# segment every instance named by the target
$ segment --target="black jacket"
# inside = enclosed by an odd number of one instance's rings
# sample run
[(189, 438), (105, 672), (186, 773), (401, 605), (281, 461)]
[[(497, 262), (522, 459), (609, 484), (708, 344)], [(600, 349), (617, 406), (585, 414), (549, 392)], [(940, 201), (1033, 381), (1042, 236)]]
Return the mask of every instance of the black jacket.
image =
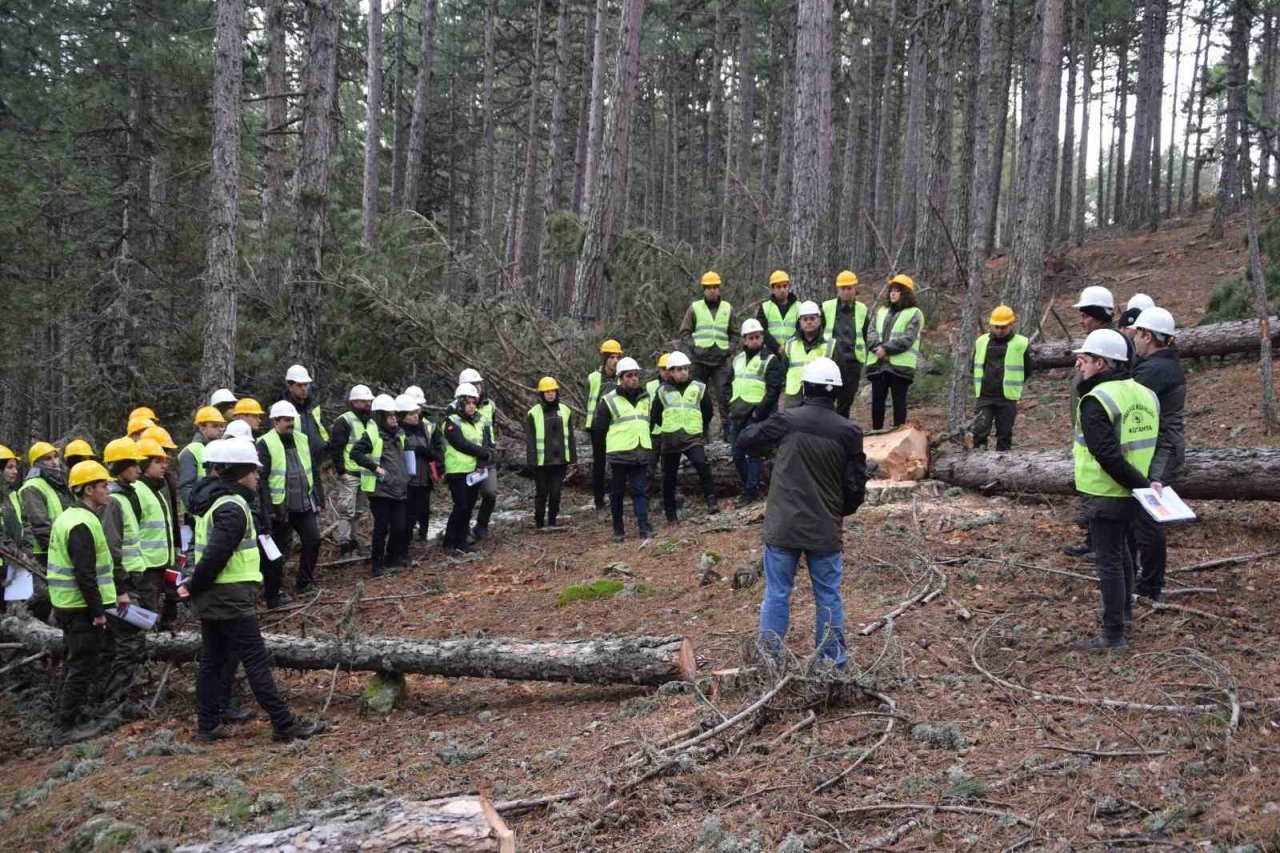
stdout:
[[(187, 584), (188, 589), (198, 606), (204, 607), (203, 599), (216, 593), (231, 592), (220, 587), (250, 587), (256, 592), (257, 583), (215, 584), (216, 579), (245, 537), (247, 520), (243, 511), (233, 504), (224, 504), (213, 513), (201, 558), (195, 565)], [(248, 502), (252, 500), (253, 493), (239, 484), (215, 477), (206, 477), (197, 483), (192, 492), (192, 513), (196, 516), (203, 516), (221, 496), (232, 494), (238, 495)], [(254, 613), (253, 597), (249, 595), (246, 615)]]
[(380, 412), (375, 417), (375, 425), (382, 442), (380, 458), (372, 458), (373, 443), (368, 431), (352, 447), (352, 459), (359, 466), (372, 473), (379, 467), (383, 468), (384, 473), (378, 480), (372, 496), (400, 500), (407, 498), (409, 479), (402, 449), (399, 442), (399, 428), (387, 428), (385, 416)]
[(408, 482), (409, 486), (431, 488), (433, 484), (430, 473), (429, 464), (434, 461), (438, 462), (433, 440), (428, 435), (425, 421), (421, 421), (415, 425), (401, 423), (400, 427), (405, 436), (406, 444), (406, 452), (415, 453), (416, 473), (410, 476)]
[[(766, 367), (764, 376), (765, 386), (765, 395), (759, 403), (754, 405), (740, 401), (730, 404), (731, 419), (740, 423), (753, 420), (757, 421), (767, 419), (776, 409), (778, 400), (785, 388), (785, 367), (783, 359), (775, 355)], [(773, 353), (767, 347), (763, 347), (756, 354), (743, 349), (749, 361)], [(735, 376), (732, 368), (729, 379), (731, 386)]]
[[(269, 474), (271, 467), (270, 452), (260, 436), (256, 441), (261, 466), (259, 480), (258, 498), (266, 515), (280, 510), (272, 504), (269, 488)], [(325, 507), (325, 498), (320, 473), (320, 460), (325, 446), (323, 441), (314, 442), (308, 437), (308, 448), (310, 457), (312, 481), (312, 490), (311, 495), (316, 507)], [(294, 434), (280, 435), (281, 443), (286, 453), (295, 448)], [(302, 419), (298, 419), (295, 423), (295, 431), (299, 429)], [(287, 506), (287, 499), (280, 507)]]
[[(485, 429), (485, 436), (480, 444), (473, 443), (466, 439), (461, 430), (450, 420), (450, 416), (456, 416), (462, 420), (474, 423), (480, 419), (478, 415), (469, 418), (451, 407), (447, 411), (438, 431), (443, 437), (441, 441), (445, 441), (457, 451), (476, 457), (479, 466), (484, 466), (490, 459), (492, 452), (488, 445), (489, 439), (489, 431)], [(442, 443), (440, 457), (444, 458), (444, 449)]]
[(823, 552), (839, 551), (842, 546), (842, 517), (853, 513), (862, 504), (865, 492), (866, 468), (862, 432), (854, 423), (837, 414), (832, 398), (806, 399), (803, 405), (778, 412), (762, 422), (749, 425), (739, 437), (739, 447), (750, 456), (765, 456), (777, 449), (767, 502), (763, 538), (766, 545)]
[[(693, 446), (705, 445), (710, 429), (710, 425), (713, 415), (711, 388), (705, 388), (700, 401), (700, 410), (702, 422), (701, 433), (693, 436), (683, 432), (666, 434), (659, 432), (654, 433), (660, 438), (662, 452), (672, 453), (681, 452)], [(662, 399), (662, 388), (669, 387), (683, 395), (692, 379), (681, 385), (671, 382), (661, 383), (651, 402), (650, 413), (650, 424), (652, 429), (656, 431), (661, 427), (665, 409)]]
[[(293, 403), (299, 414), (299, 418), (295, 422), (295, 430), (300, 430), (307, 435), (315, 467), (318, 474), (327, 444), (326, 438), (322, 435), (320, 423), (316, 419), (316, 411), (319, 407), (319, 403), (313, 393), (309, 392), (305, 401), (300, 404), (296, 403), (286, 387), (282, 392), (279, 399)], [(264, 420), (269, 429), (272, 421), (268, 418)]]
[[(547, 467), (574, 463), (577, 459), (576, 437), (573, 431), (574, 417), (572, 410), (568, 410), (568, 417), (562, 420), (559, 409), (560, 404), (558, 399), (555, 403), (539, 402), (543, 409), (544, 437), (544, 465)], [(531, 467), (537, 467), (537, 455), (533, 413), (526, 415), (525, 427), (527, 464)], [(565, 455), (565, 440), (566, 432), (569, 438), (567, 459)]]
[[(601, 447), (606, 446), (607, 433), (612, 423), (612, 415), (605, 401), (606, 394), (602, 392), (593, 420), (591, 431)], [(635, 450), (620, 453), (606, 454), (606, 461), (611, 464), (631, 464), (648, 465), (652, 458), (652, 451), (638, 446)], [(616, 389), (619, 395), (625, 398), (633, 405), (643, 396), (647, 394), (644, 384), (640, 384), (635, 391), (626, 391), (620, 384)]]
[(1154, 392), (1160, 402), (1160, 417), (1157, 449), (1151, 464), (1150, 479), (1164, 483), (1172, 483), (1181, 471), (1185, 462), (1185, 443), (1184, 414), (1186, 395), (1186, 380), (1178, 351), (1172, 346), (1167, 346), (1136, 362), (1132, 372), (1133, 379)]
[[(351, 427), (344, 413), (333, 421), (329, 428), (329, 439), (327, 449), (336, 471), (340, 473), (353, 473), (358, 476), (359, 472), (346, 472), (347, 464), (343, 454), (350, 440)], [(370, 413), (357, 410), (353, 408), (349, 410), (359, 419), (362, 424), (368, 424)]]
[[(96, 548), (92, 532), (87, 523), (74, 526), (68, 534), (67, 550), (72, 564), (73, 579), (79, 591), (87, 603), (87, 612), (94, 618), (104, 615), (105, 611), (97, 584)], [(77, 501), (73, 505), (90, 511), (100, 518), (101, 513), (91, 510), (81, 502)], [(117, 590), (118, 594), (124, 590)]]
[[(761, 303), (757, 311), (756, 318), (761, 324), (764, 330), (764, 348), (775, 355), (785, 341), (780, 341), (774, 338), (769, 329), (769, 321), (764, 312), (765, 304), (773, 300), (771, 295)], [(799, 299), (794, 292), (789, 292), (786, 302), (779, 310), (780, 314), (784, 316)]]
[[(1081, 429), (1087, 447), (1105, 473), (1126, 489), (1147, 488), (1152, 478), (1146, 477), (1124, 458), (1114, 426), (1101, 402), (1094, 398), (1082, 399), (1079, 406)], [(1082, 398), (1101, 383), (1126, 379), (1128, 374), (1122, 367), (1095, 376), (1091, 379), (1081, 381), (1078, 386), (1078, 394)]]

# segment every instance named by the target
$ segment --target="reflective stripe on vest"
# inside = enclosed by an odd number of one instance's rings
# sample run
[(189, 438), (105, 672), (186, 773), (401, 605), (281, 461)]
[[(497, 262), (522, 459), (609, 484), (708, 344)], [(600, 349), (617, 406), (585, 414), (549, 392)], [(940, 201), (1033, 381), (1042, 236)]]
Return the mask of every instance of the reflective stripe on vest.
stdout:
[[(446, 435), (444, 439), (445, 455), (445, 474), (452, 474), (470, 473), (476, 470), (478, 466), (477, 458), (459, 450), (451, 444)], [(462, 433), (463, 438), (472, 444), (479, 445), (484, 444), (485, 429), (484, 425), (478, 421), (468, 421), (456, 414), (451, 414), (448, 418)]]
[[(545, 464), (545, 447), (546, 443), (545, 418), (544, 408), (542, 404), (537, 404), (530, 409), (528, 413), (533, 420), (535, 443), (536, 463), (539, 467)], [(564, 448), (563, 455), (564, 460), (568, 462), (570, 454), (571, 427), (569, 422), (570, 410), (568, 406), (562, 403), (558, 407), (562, 428)]]
[[(867, 307), (862, 303), (855, 300), (853, 304), (855, 344), (855, 356), (858, 362), (865, 363), (867, 358), (867, 351), (864, 330), (867, 313)], [(833, 298), (823, 302), (822, 309), (824, 318), (826, 334), (835, 340), (835, 333), (838, 298)]]
[(21, 502), (18, 490), (11, 490), (8, 494), (9, 501), (16, 515), (19, 525), (23, 524), (23, 516)]
[(599, 401), (603, 377), (601, 369), (597, 369), (588, 375), (588, 392), (587, 407), (585, 415), (585, 427), (589, 430), (593, 424), (595, 411)]
[[(63, 505), (59, 493), (41, 477), (37, 476), (26, 480), (19, 490), (19, 495), (29, 489), (40, 492), (46, 504), (48, 518), (51, 523), (56, 521), (63, 511)], [(34, 554), (41, 555), (47, 553), (47, 548), (32, 537), (32, 550)]]
[[(1009, 340), (1005, 355), (1003, 367), (1002, 388), (1004, 399), (1016, 401), (1021, 399), (1025, 378), (1025, 356), (1029, 343), (1028, 337), (1015, 333)], [(990, 333), (981, 335), (975, 342), (974, 359), (974, 389), (975, 397), (981, 397), (981, 388), (985, 373), (984, 366), (990, 337)]]
[(705, 392), (705, 383), (694, 380), (689, 382), (682, 391), (673, 385), (662, 385), (659, 391), (660, 399), (663, 405), (662, 423), (657, 432), (664, 434), (684, 433), (691, 436), (699, 436), (704, 432), (700, 404)]
[(766, 327), (770, 335), (778, 342), (784, 342), (790, 337), (794, 335), (798, 318), (799, 301), (793, 301), (784, 315), (774, 300), (771, 298), (762, 303), (762, 311), (766, 319)]
[(763, 400), (766, 392), (765, 374), (774, 356), (761, 349), (757, 354), (741, 352), (735, 357), (733, 364), (733, 379), (731, 387), (731, 402), (741, 401), (752, 404), (758, 404)]
[(623, 453), (642, 448), (647, 450), (652, 449), (650, 418), (651, 397), (644, 393), (634, 405), (614, 389), (603, 398), (611, 416), (611, 422), (606, 435), (606, 454)]
[(134, 573), (143, 572), (148, 567), (144, 558), (141, 545), (139, 521), (127, 496), (122, 492), (113, 491), (109, 497), (120, 505), (122, 521), (122, 533), (120, 546), (122, 567), (127, 572)]
[(714, 347), (723, 350), (729, 350), (729, 330), (732, 307), (728, 302), (722, 301), (717, 305), (716, 314), (712, 314), (705, 300), (696, 300), (691, 306), (694, 316), (694, 328), (692, 334), (694, 346), (703, 349)]
[(228, 494), (218, 498), (203, 515), (197, 517), (194, 541), (194, 556), (196, 563), (200, 562), (208, 543), (209, 530), (215, 512), (222, 506), (229, 504), (237, 505), (244, 513), (246, 524), (243, 537), (215, 579), (214, 584), (250, 582), (261, 583), (263, 579), (261, 572), (261, 557), (257, 543), (256, 532), (248, 504), (240, 495)]
[(824, 339), (820, 345), (807, 350), (803, 339), (799, 336), (790, 338), (786, 343), (784, 349), (787, 365), (785, 391), (787, 395), (799, 395), (802, 388), (802, 377), (805, 366), (819, 357), (832, 358), (835, 348), (835, 342), (831, 339)]
[[(907, 308), (899, 312), (891, 330), (885, 328), (890, 309), (882, 306), (875, 315), (874, 326), (882, 346), (894, 337), (904, 334), (913, 318), (920, 317), (920, 332), (923, 332), (923, 315), (918, 307)], [(910, 348), (904, 352), (889, 354), (888, 363), (893, 366), (915, 369), (918, 363), (921, 334), (917, 333)], [(868, 356), (868, 363), (873, 365), (881, 361), (872, 351)]]
[(360, 473), (364, 470), (352, 460), (351, 451), (356, 442), (364, 435), (368, 425), (353, 412), (349, 410), (340, 417), (349, 425), (347, 442), (343, 450), (343, 457), (346, 473)]
[(487, 399), (477, 404), (476, 411), (476, 416), (477, 420), (483, 427), (487, 427), (488, 432), (487, 439), (496, 441), (496, 407), (492, 399)]
[[(270, 464), (268, 475), (268, 489), (272, 506), (278, 506), (284, 502), (286, 495), (287, 463), (287, 453), (279, 434), (273, 429), (257, 440), (268, 448)], [(296, 429), (293, 434), (295, 449), (306, 476), (308, 496), (313, 491), (313, 477), (309, 441), (306, 434)]]
[(310, 411), (310, 416), (314, 421), (317, 427), (319, 435), (322, 441), (327, 442), (329, 438), (329, 433), (323, 423), (323, 417), (319, 405), (315, 405)]
[[(1132, 379), (1104, 382), (1080, 399), (1080, 404), (1091, 396), (1102, 404), (1112, 424), (1124, 458), (1145, 477), (1149, 472), (1155, 452), (1159, 426), (1159, 401), (1154, 393)], [(1077, 409), (1075, 442), (1073, 449), (1076, 489), (1083, 494), (1108, 497), (1128, 497), (1131, 493), (1106, 473), (1090, 451), (1079, 426), (1080, 416), (1078, 405)]]
[(168, 502), (140, 479), (131, 485), (138, 497), (142, 515), (138, 519), (139, 541), (144, 563), (147, 568), (169, 567), (176, 561), (176, 553), (173, 546), (172, 524)]
[[(366, 433), (369, 437), (372, 446), (369, 456), (381, 464), (383, 441), (380, 430), (377, 425), (372, 423)], [(376, 472), (371, 472), (361, 467), (360, 471), (361, 481), (361, 490), (371, 494), (376, 490), (377, 478)], [(396, 434), (402, 455), (405, 451), (406, 438), (403, 432)]]
[(94, 560), (96, 584), (103, 606), (114, 606), (117, 596), (113, 580), (113, 563), (102, 526), (97, 516), (79, 505), (61, 511), (51, 530), (48, 555), (47, 578), (51, 605), (58, 610), (77, 610), (87, 608), (88, 604), (74, 578), (74, 566), (68, 550), (69, 535), (74, 528), (83, 525), (89, 529), (94, 543)]

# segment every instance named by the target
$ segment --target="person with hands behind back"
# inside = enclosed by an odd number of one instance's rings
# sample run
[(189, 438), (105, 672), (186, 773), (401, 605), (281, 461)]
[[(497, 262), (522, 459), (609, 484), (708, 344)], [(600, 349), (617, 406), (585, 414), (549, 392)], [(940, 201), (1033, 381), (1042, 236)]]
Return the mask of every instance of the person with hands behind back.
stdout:
[(442, 546), (448, 551), (457, 554), (473, 553), (477, 548), (468, 543), (469, 526), (479, 491), (479, 474), (491, 457), (486, 422), (477, 412), (479, 392), (471, 383), (460, 383), (455, 390), (455, 403), (442, 424), (445, 476), (453, 501), (453, 507), (448, 520)]
[(378, 394), (373, 401), (369, 425), (352, 447), (351, 458), (361, 469), (361, 488), (368, 496), (374, 523), (371, 540), (371, 572), (373, 577), (383, 577), (391, 570), (405, 565), (408, 550), (406, 520), (409, 478), (405, 461), (405, 435), (399, 428), (395, 399), (387, 394)]

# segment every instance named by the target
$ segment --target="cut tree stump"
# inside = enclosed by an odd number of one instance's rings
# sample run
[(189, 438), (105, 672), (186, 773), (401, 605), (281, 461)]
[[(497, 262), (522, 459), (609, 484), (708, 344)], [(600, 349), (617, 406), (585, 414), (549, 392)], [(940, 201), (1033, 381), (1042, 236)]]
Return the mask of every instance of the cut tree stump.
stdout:
[[(1209, 324), (1202, 326), (1179, 329), (1175, 337), (1176, 348), (1181, 358), (1188, 358), (1243, 353), (1248, 353), (1258, 357), (1261, 332), (1258, 319)], [(1073, 366), (1075, 356), (1073, 351), (1082, 344), (1083, 338), (1068, 341), (1061, 341), (1037, 344), (1030, 347), (1031, 369), (1042, 369)], [(1272, 317), (1269, 322), (1273, 345), (1280, 345), (1280, 317)]]
[(863, 446), (868, 462), (875, 462), (879, 469), (877, 480), (911, 481), (924, 479), (929, 472), (929, 441), (927, 433), (910, 425), (906, 425), (890, 432), (865, 436)]
[[(692, 681), (697, 673), (692, 645), (683, 637), (611, 637), (577, 641), (527, 641), (516, 639), (457, 639), (437, 640), (373, 636), (345, 642), (337, 639), (265, 634), (264, 639), (274, 666), (281, 668), (330, 671), (337, 665), (348, 671), (358, 671), (577, 683), (657, 685), (673, 681)], [(35, 651), (61, 652), (63, 645), (62, 631), (30, 618), (12, 616), (0, 618), (0, 634)], [(186, 661), (196, 659), (202, 643), (199, 633), (151, 634), (147, 638), (148, 653), (157, 660)]]
[(266, 851), (306, 851), (357, 850), (367, 853), (414, 850), (447, 853), (478, 851), (497, 853), (515, 853), (514, 836), (500, 816), (483, 797), (465, 796), (425, 801), (392, 800), (352, 807), (314, 812), (288, 828), (244, 836), (233, 840), (177, 847), (178, 853), (262, 853)]

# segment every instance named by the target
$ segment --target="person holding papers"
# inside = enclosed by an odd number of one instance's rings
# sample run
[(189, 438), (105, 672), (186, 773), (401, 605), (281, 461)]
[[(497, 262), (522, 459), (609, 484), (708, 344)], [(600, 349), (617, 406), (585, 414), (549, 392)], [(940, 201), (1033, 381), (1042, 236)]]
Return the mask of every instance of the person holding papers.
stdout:
[(453, 507), (448, 520), (442, 544), (447, 553), (466, 554), (476, 551), (474, 545), (468, 543), (471, 515), (476, 503), (480, 483), (488, 473), (485, 467), (491, 457), (489, 425), (477, 412), (479, 393), (472, 383), (460, 383), (455, 392), (455, 401), (442, 423), (445, 478), (453, 500)]
[(1132, 495), (1133, 489), (1161, 486), (1147, 476), (1156, 450), (1160, 424), (1160, 405), (1155, 393), (1127, 377), (1128, 346), (1123, 336), (1109, 328), (1091, 332), (1076, 353), (1075, 367), (1081, 376), (1073, 453), (1076, 490), (1084, 496), (1084, 507), (1096, 555), (1096, 568), (1102, 595), (1101, 635), (1079, 640), (1076, 647), (1090, 651), (1127, 648), (1126, 629), (1131, 620), (1131, 603), (1134, 584), (1134, 567), (1126, 542), (1139, 509)]
[(399, 428), (395, 399), (387, 394), (379, 394), (373, 399), (370, 420), (363, 433), (351, 449), (351, 459), (360, 469), (360, 488), (367, 495), (374, 522), (371, 540), (371, 565), (373, 578), (383, 577), (391, 570), (406, 565), (408, 549), (406, 515), (409, 478), (405, 458), (406, 435)]

